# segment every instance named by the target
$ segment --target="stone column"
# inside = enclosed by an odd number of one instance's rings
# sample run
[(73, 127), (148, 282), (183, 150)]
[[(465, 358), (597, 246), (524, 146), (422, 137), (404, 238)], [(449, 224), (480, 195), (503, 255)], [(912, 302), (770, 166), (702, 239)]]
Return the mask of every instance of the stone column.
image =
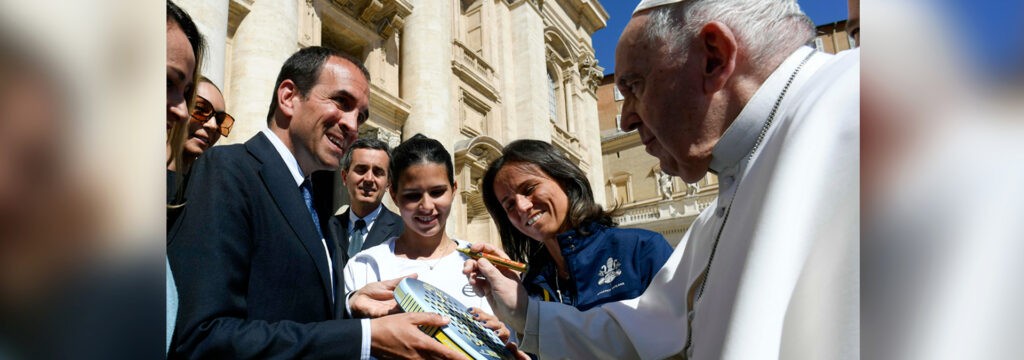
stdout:
[(227, 101), (227, 108), (236, 120), (230, 137), (220, 140), (224, 143), (242, 143), (266, 127), (267, 114), (274, 89), (274, 83), (284, 61), (298, 49), (298, 25), (297, 2), (290, 0), (258, 0), (253, 3), (250, 13), (243, 19), (235, 33), (232, 51), (232, 73), (230, 97)]
[(177, 0), (176, 4), (192, 17), (199, 31), (205, 39), (206, 45), (206, 51), (201, 72), (205, 76), (210, 79), (219, 87), (223, 88), (225, 69), (225, 47), (226, 43), (229, 0)]
[(401, 54), (402, 62), (401, 97), (410, 104), (410, 114), (404, 126), (402, 134), (403, 139), (407, 139), (418, 133), (437, 139), (450, 150), (454, 145), (454, 135), (458, 130), (458, 122), (451, 110), (453, 105), (451, 61), (452, 57), (451, 20), (452, 0), (421, 0), (415, 1), (412, 11), (401, 32), (402, 39)]
[(514, 74), (517, 53), (513, 47), (513, 33), (519, 30), (511, 26), (511, 10), (507, 2), (502, 1), (500, 6), (494, 6), (495, 29), (493, 56), (498, 84), (496, 84), (501, 94), (502, 100), (500, 105), (501, 111), (494, 115), (499, 116), (495, 121), (496, 127), (500, 127), (498, 140), (506, 144), (519, 135), (518, 129), (527, 125), (520, 126), (518, 121), (519, 117), (516, 112), (515, 99), (516, 81)]
[(585, 90), (581, 91), (581, 104), (579, 115), (578, 129), (582, 129), (578, 135), (584, 148), (583, 153), (581, 156), (587, 158), (591, 166), (590, 172), (588, 175), (594, 193), (595, 201), (607, 208), (606, 194), (604, 190), (604, 174), (599, 121), (596, 93)]
[(515, 97), (509, 100), (514, 102), (517, 118), (511, 120), (528, 125), (517, 127), (517, 133), (509, 138), (528, 138), (551, 142), (551, 126), (548, 120), (548, 97), (545, 45), (543, 20), (538, 10), (531, 1), (519, 1), (511, 6), (511, 20), (513, 51), (513, 72), (512, 77), (515, 84)]
[(565, 75), (562, 85), (563, 95), (565, 99), (566, 129), (564, 130), (580, 139), (582, 134), (577, 132), (579, 122), (582, 115), (577, 112), (578, 106), (578, 94), (581, 90), (577, 85), (579, 82), (579, 74), (574, 63), (562, 71)]

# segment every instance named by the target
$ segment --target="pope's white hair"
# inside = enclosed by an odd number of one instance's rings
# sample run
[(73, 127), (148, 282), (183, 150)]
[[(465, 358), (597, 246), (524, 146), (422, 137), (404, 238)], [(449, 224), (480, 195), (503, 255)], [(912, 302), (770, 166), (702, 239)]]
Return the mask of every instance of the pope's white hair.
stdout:
[(754, 64), (762, 64), (774, 67), (795, 48), (812, 40), (815, 33), (814, 24), (801, 10), (796, 0), (690, 0), (654, 8), (648, 11), (649, 20), (645, 29), (648, 40), (663, 39), (668, 47), (666, 56), (677, 57), (686, 49), (689, 42), (705, 24), (715, 21), (725, 24), (735, 34), (741, 50), (747, 53)]

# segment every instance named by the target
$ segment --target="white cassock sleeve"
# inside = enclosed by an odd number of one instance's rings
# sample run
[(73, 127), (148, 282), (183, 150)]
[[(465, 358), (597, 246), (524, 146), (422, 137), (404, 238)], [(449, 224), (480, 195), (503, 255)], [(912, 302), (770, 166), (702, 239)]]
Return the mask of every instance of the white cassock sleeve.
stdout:
[(685, 247), (687, 234), (656, 276), (648, 290), (639, 298), (610, 303), (582, 312), (568, 305), (531, 299), (528, 307), (526, 332), (522, 346), (524, 351), (537, 354), (543, 359), (614, 359), (663, 358), (680, 352), (686, 340), (686, 316), (684, 306), (686, 284), (685, 276), (677, 276), (676, 269), (681, 260)]

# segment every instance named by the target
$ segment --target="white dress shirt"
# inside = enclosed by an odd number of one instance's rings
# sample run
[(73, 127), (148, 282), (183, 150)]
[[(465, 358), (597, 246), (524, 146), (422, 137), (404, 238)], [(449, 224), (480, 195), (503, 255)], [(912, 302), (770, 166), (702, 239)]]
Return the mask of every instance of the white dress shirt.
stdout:
[(375, 223), (375, 221), (383, 208), (383, 204), (379, 204), (376, 208), (364, 217), (360, 219), (349, 206), (349, 212), (348, 233), (350, 237), (354, 230), (354, 226), (355, 222), (362, 219), (365, 223), (366, 228), (365, 231), (367, 235), (371, 231), (372, 227)]

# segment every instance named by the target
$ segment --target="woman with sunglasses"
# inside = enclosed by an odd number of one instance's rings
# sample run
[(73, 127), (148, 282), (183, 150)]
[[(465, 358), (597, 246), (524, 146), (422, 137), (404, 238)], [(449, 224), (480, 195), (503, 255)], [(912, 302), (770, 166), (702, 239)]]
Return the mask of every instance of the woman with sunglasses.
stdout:
[(191, 114), (188, 127), (188, 136), (184, 144), (181, 160), (184, 166), (179, 166), (173, 159), (166, 169), (170, 171), (186, 171), (204, 151), (215, 145), (221, 136), (227, 136), (233, 124), (233, 118), (225, 112), (225, 101), (219, 89), (207, 77), (202, 77), (199, 84), (194, 108)]

